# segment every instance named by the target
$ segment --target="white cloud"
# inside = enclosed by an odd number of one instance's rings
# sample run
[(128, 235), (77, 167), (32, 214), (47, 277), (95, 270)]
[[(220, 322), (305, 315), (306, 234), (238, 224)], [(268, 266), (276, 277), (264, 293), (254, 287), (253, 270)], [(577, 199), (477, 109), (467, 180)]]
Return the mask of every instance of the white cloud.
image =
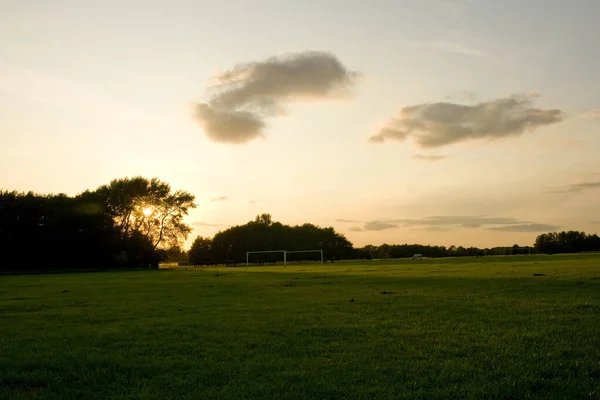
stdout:
[(370, 142), (381, 143), (389, 140), (402, 141), (409, 137), (413, 137), (419, 146), (425, 148), (441, 147), (460, 142), (483, 139), (492, 140), (513, 136), (518, 136), (527, 131), (532, 131), (542, 126), (557, 123), (563, 120), (565, 114), (559, 109), (540, 109), (531, 107), (537, 95), (533, 94), (525, 94), (483, 102), (473, 105), (465, 105), (446, 102), (426, 103), (403, 107), (397, 116), (393, 118), (377, 133), (369, 138)]

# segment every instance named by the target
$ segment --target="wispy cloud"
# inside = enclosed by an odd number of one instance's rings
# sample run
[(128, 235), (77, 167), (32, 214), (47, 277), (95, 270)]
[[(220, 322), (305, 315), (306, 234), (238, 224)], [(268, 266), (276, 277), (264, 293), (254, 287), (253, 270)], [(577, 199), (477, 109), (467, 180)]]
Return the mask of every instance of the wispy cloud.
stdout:
[(349, 228), (349, 231), (356, 232), (363, 232), (364, 230), (363, 228), (359, 227), (353, 227)]
[(595, 189), (600, 188), (600, 181), (595, 181), (597, 182), (584, 182), (571, 185), (568, 189), (569, 192), (578, 192), (589, 189)]
[(356, 220), (348, 219), (336, 219), (336, 222), (349, 223), (364, 223), (365, 221)]
[(218, 197), (211, 199), (211, 202), (220, 202), (228, 200), (228, 197), (226, 196), (222, 196)]
[(417, 154), (413, 155), (414, 160), (415, 159), (425, 161), (440, 161), (447, 158), (449, 156), (443, 155), (426, 155)]
[(388, 140), (397, 141), (403, 141), (409, 137), (413, 137), (419, 146), (425, 148), (432, 148), (441, 147), (460, 142), (483, 139), (492, 140), (513, 136), (519, 136), (526, 131), (532, 131), (542, 126), (558, 123), (564, 119), (564, 113), (559, 109), (540, 109), (532, 107), (536, 94), (523, 94), (510, 97), (497, 99), (472, 105), (465, 105), (446, 102), (426, 103), (403, 107), (397, 116), (393, 118), (378, 132), (369, 138), (369, 142), (382, 143)]
[(560, 228), (559, 226), (543, 224), (533, 223), (528, 224), (522, 224), (485, 228), (489, 230), (511, 232), (544, 232), (555, 231)]
[(243, 144), (264, 136), (263, 132), (266, 118), (285, 114), (287, 103), (295, 101), (309, 101), (342, 98), (349, 96), (359, 74), (349, 70), (332, 53), (315, 51), (285, 54), (262, 61), (241, 64), (214, 77), (215, 85), (210, 88), (210, 101), (195, 104), (195, 118), (203, 127), (208, 138), (216, 142), (235, 144)]
[(195, 221), (197, 222), (193, 222), (189, 225), (191, 225), (195, 227), (220, 227), (227, 226), (226, 224), (218, 223), (211, 223), (199, 221)]
[(581, 112), (576, 115), (577, 117), (585, 119), (591, 119), (593, 120), (600, 119), (600, 109), (589, 109)]
[(590, 221), (591, 224), (600, 224), (600, 221)]
[(378, 231), (395, 228), (399, 226), (397, 224), (389, 223), (378, 221), (371, 221), (366, 223), (365, 223), (362, 229), (366, 231)]
[(414, 219), (390, 219), (389, 222), (410, 225), (431, 225), (435, 226), (452, 225), (471, 227), (486, 225), (496, 225), (515, 224), (525, 222), (514, 218), (504, 217), (471, 216), (470, 216), (429, 216), (424, 218)]
[(533, 232), (557, 229), (557, 226), (544, 224), (507, 217), (469, 216), (431, 216), (427, 217), (414, 219), (386, 219), (370, 221), (360, 221), (349, 219), (338, 219), (337, 222), (358, 223), (363, 223), (363, 227), (354, 227), (349, 229), (352, 231), (377, 231), (395, 228), (400, 226), (411, 227), (421, 227), (426, 230), (435, 231), (442, 231), (457, 228), (468, 228), (472, 229), (477, 228), (502, 231), (523, 232)]
[(550, 190), (549, 193), (576, 193), (584, 191), (596, 189), (600, 188), (600, 181), (590, 181), (588, 182), (582, 182), (565, 186), (557, 189)]

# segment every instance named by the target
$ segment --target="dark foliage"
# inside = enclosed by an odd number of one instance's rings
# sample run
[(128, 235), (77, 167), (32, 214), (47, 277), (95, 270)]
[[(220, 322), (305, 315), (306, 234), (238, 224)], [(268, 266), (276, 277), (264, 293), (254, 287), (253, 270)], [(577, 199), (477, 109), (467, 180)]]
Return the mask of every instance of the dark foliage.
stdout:
[[(149, 180), (139, 177), (114, 181), (109, 185), (71, 197), (64, 194), (50, 195), (0, 191), (0, 251), (2, 255), (0, 270), (9, 271), (43, 271), (48, 270), (129, 267), (157, 268), (159, 262), (168, 258), (168, 252), (159, 248), (160, 243), (175, 244), (186, 237), (190, 229), (180, 221), (189, 208), (195, 206), (192, 195), (179, 191), (171, 195), (169, 186), (156, 179)], [(162, 196), (144, 189), (159, 185), (163, 191)], [(146, 207), (153, 207), (153, 215), (140, 217)], [(118, 196), (112, 188), (115, 182), (120, 183)], [(131, 182), (135, 183), (137, 192), (131, 190)], [(127, 232), (123, 228), (124, 223), (130, 224)], [(114, 210), (125, 210), (131, 213), (118, 212)]]
[(542, 234), (537, 237), (534, 245), (537, 251), (541, 253), (553, 254), (556, 253), (569, 253), (593, 251), (600, 251), (600, 238), (597, 234), (589, 235), (584, 232), (573, 231), (553, 232)]
[(532, 254), (536, 253), (535, 249), (529, 246), (521, 247), (517, 245), (510, 247), (498, 247), (481, 249), (476, 247), (448, 246), (450, 247), (413, 244), (391, 245), (387, 244), (383, 244), (379, 246), (369, 245), (355, 250), (356, 258), (365, 260), (374, 259), (390, 259), (409, 258), (416, 254), (420, 254), (426, 257), (462, 257), (466, 256), (479, 257), (489, 255), (503, 255)]
[[(296, 226), (283, 225), (279, 222), (273, 222), (269, 214), (262, 214), (246, 224), (232, 227), (224, 231), (218, 232), (212, 240), (200, 237), (195, 240), (189, 253), (191, 262), (198, 262), (208, 260), (221, 263), (225, 260), (245, 261), (246, 251), (281, 250), (323, 250), (324, 259), (331, 261), (355, 258), (355, 253), (351, 243), (342, 234), (338, 233), (331, 227), (324, 228), (308, 223)], [(321, 255), (308, 253), (290, 255), (290, 261), (311, 260), (318, 260)], [(281, 254), (262, 254), (259, 256), (264, 262), (281, 261)]]

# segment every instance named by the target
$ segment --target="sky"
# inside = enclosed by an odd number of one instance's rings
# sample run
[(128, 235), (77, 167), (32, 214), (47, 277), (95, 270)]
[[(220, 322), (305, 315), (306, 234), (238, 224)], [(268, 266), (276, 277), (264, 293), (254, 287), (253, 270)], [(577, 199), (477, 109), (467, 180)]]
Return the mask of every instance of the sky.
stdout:
[(187, 217), (195, 235), (211, 236), (222, 228), (247, 222), (260, 213), (272, 213), (273, 219), (288, 224), (312, 223), (334, 227), (357, 246), (387, 243), (413, 243), (466, 246), (531, 245), (538, 234), (558, 230), (600, 231), (600, 83), (599, 1), (595, 0), (389, 0), (307, 0), (303, 1), (247, 0), (118, 0), (97, 2), (73, 0), (0, 0), (0, 189), (74, 195), (126, 176), (156, 177), (196, 196), (198, 207)]

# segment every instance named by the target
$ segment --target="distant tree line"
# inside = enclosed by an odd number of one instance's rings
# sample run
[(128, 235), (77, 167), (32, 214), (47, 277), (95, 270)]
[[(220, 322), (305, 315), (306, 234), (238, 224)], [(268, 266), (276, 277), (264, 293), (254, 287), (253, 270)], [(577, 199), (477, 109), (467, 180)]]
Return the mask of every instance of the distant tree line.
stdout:
[[(343, 259), (350, 259), (355, 257), (355, 251), (350, 241), (331, 227), (321, 227), (308, 223), (296, 226), (285, 225), (279, 222), (273, 222), (270, 214), (260, 214), (254, 220), (242, 225), (235, 226), (219, 232), (212, 239), (199, 236), (194, 240), (189, 253), (189, 262), (193, 263), (207, 261), (212, 263), (221, 262), (221, 260), (232, 260), (236, 262), (246, 262), (246, 252), (251, 251), (278, 250), (323, 250), (324, 259), (332, 261)], [(252, 260), (273, 261), (282, 261), (282, 254), (266, 254), (252, 255)], [(315, 253), (290, 255), (290, 261), (311, 259), (312, 260), (320, 259), (320, 255)]]
[(534, 245), (537, 251), (541, 253), (553, 254), (554, 253), (564, 253), (587, 252), (600, 251), (600, 237), (596, 234), (589, 235), (584, 232), (572, 231), (563, 231), (561, 232), (553, 232), (542, 234), (537, 237)]
[[(518, 246), (484, 248), (456, 246), (437, 246), (413, 244), (368, 246), (356, 249), (347, 238), (330, 227), (321, 227), (308, 223), (292, 226), (272, 221), (271, 214), (262, 214), (245, 224), (231, 227), (216, 234), (213, 238), (197, 237), (188, 252), (180, 247), (192, 230), (183, 221), (189, 210), (196, 207), (194, 195), (181, 190), (172, 191), (170, 185), (156, 178), (150, 179), (139, 177), (117, 179), (92, 191), (88, 190), (75, 196), (60, 194), (43, 195), (30, 192), (0, 191), (0, 270), (38, 270), (135, 267), (158, 268), (159, 262), (167, 260), (219, 263), (229, 260), (244, 262), (247, 251), (280, 250), (323, 250), (325, 260), (360, 259), (395, 259), (412, 257), (414, 253), (428, 257), (450, 257), (600, 251), (600, 237), (575, 231), (552, 232), (538, 235), (533, 246)], [(318, 254), (302, 254), (290, 255), (290, 261), (320, 258)], [(263, 254), (252, 257), (266, 261), (281, 260), (281, 254)]]
[(453, 245), (448, 247), (427, 245), (411, 244), (393, 245), (383, 244), (379, 246), (370, 245), (356, 249), (356, 255), (358, 259), (392, 259), (407, 258), (411, 257), (415, 254), (420, 254), (427, 258), (442, 257), (453, 257), (503, 255), (531, 254), (535, 254), (535, 249), (528, 246), (523, 247), (516, 244), (509, 247), (502, 247), (486, 248), (455, 246)]
[(454, 257), (477, 256), (504, 255), (543, 254), (589, 252), (600, 251), (600, 238), (597, 234), (589, 235), (584, 232), (573, 231), (544, 233), (538, 236), (533, 246), (520, 246), (516, 243), (512, 246), (504, 246), (489, 248), (484, 248), (456, 246), (436, 246), (413, 244), (394, 245), (384, 244), (378, 246), (368, 245), (355, 250), (356, 259), (395, 259), (411, 257), (415, 254), (421, 254), (425, 257)]
[(159, 262), (169, 255), (168, 249), (175, 248), (186, 239), (191, 229), (182, 221), (189, 209), (195, 207), (194, 196), (184, 191), (172, 191), (170, 185), (155, 178), (134, 177), (115, 180), (92, 191), (86, 191), (73, 197), (62, 194), (43, 195), (30, 192), (0, 191), (0, 251), (2, 255), (0, 270), (52, 270), (56, 269), (128, 267), (157, 268)]

